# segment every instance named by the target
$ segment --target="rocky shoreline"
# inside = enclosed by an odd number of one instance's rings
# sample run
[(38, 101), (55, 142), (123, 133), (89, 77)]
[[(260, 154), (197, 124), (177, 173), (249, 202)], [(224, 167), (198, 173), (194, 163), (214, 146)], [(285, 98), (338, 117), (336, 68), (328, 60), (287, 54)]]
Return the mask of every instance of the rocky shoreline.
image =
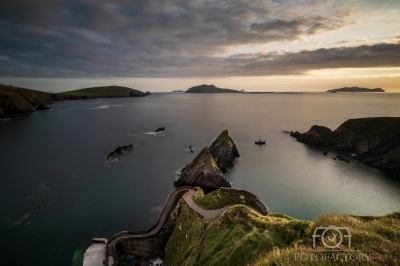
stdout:
[(306, 133), (293, 132), (289, 134), (300, 142), (311, 145), (325, 148), (347, 154), (352, 154), (355, 159), (372, 167), (381, 170), (400, 182), (400, 117), (376, 117), (372, 118), (368, 118), (350, 119), (343, 123), (334, 131), (326, 127), (317, 125), (312, 126)]

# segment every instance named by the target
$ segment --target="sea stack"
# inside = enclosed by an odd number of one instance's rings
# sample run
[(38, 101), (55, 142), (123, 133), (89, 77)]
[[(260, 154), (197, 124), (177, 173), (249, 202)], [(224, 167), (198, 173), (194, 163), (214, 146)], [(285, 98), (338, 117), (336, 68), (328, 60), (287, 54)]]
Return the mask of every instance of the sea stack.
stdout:
[(240, 157), (238, 150), (233, 140), (229, 135), (227, 130), (224, 130), (214, 141), (209, 148), (210, 153), (214, 158), (217, 164), (221, 171), (225, 173), (228, 168), (232, 168), (234, 165), (233, 163), (235, 159)]
[(189, 164), (182, 169), (178, 180), (173, 183), (177, 186), (191, 186), (195, 187), (198, 186), (205, 190), (215, 190), (221, 187), (231, 187), (228, 181), (224, 177), (224, 176), (210, 152), (208, 147), (204, 147), (200, 152)]

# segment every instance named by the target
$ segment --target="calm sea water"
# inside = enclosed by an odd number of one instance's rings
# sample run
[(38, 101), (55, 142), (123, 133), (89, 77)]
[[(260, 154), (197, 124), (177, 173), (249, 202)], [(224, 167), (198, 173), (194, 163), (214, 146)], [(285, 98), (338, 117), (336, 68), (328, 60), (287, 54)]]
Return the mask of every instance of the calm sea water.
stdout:
[[(122, 230), (147, 229), (155, 223), (167, 196), (174, 188), (172, 184), (179, 169), (191, 161), (202, 148), (209, 145), (226, 128), (236, 143), (241, 155), (234, 168), (225, 175), (233, 186), (255, 192), (273, 212), (284, 213), (299, 219), (311, 219), (328, 212), (362, 215), (380, 215), (400, 210), (400, 184), (378, 171), (356, 162), (349, 164), (329, 159), (337, 153), (332, 152), (326, 157), (322, 155), (322, 150), (311, 148), (284, 134), (282, 130), (306, 131), (314, 124), (324, 125), (334, 129), (347, 119), (377, 116), (400, 116), (400, 94), (345, 94), (306, 93), (298, 95), (274, 94), (259, 95), (245, 94), (156, 94), (147, 98), (105, 99), (85, 101), (71, 101), (55, 104), (52, 111), (42, 112), (0, 124), (0, 203), (2, 211), (0, 223), (1, 248), (0, 265), (79, 265), (85, 250), (90, 244), (93, 237), (109, 237)], [(104, 157), (118, 145), (135, 144), (134, 150), (125, 154), (120, 162), (112, 166)], [(168, 128), (165, 134), (155, 135), (150, 132), (161, 126)], [(267, 145), (260, 147), (253, 144), (258, 138), (266, 139)], [(40, 204), (45, 207), (39, 211), (31, 211)], [(188, 146), (194, 147), (194, 154), (189, 153)]]

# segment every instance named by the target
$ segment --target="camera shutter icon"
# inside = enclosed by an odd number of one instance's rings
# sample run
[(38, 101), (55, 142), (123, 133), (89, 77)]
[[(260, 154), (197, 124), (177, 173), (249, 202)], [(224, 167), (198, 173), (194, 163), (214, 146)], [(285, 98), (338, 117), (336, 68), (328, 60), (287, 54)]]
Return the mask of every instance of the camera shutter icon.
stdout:
[(322, 226), (315, 228), (313, 235), (312, 234), (313, 240), (313, 246), (315, 249), (316, 245), (316, 238), (320, 238), (323, 245), (327, 248), (335, 248), (339, 247), (342, 243), (343, 242), (343, 238), (347, 238), (348, 247), (350, 248), (351, 244), (351, 235), (349, 229), (346, 227), (337, 227), (333, 225), (329, 225), (328, 227), (324, 227)]

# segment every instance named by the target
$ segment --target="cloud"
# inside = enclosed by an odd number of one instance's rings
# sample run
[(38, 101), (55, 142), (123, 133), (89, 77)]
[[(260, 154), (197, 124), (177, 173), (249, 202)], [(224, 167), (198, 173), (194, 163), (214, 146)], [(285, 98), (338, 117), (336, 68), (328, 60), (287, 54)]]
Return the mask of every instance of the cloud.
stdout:
[[(345, 28), (353, 23), (349, 12), (339, 12), (333, 7), (335, 2), (307, 0), (298, 1), (230, 0), (221, 1), (207, 0), (172, 0), (168, 1), (142, 0), (131, 1), (127, 0), (104, 1), (90, 0), (41, 0), (35, 1), (20, 0), (0, 2), (0, 59), (0, 76), (7, 77), (184, 77), (235, 75), (243, 76), (256, 75), (269, 75), (279, 73), (303, 73), (308, 69), (323, 67), (317, 63), (317, 58), (307, 58), (307, 56), (317, 56), (325, 64), (337, 67), (325, 56), (334, 56), (334, 51), (340, 56), (346, 49), (336, 51), (331, 49), (281, 54), (255, 54), (224, 56), (233, 47), (243, 47), (249, 45), (263, 45), (275, 42), (291, 42)], [(342, 56), (336, 60), (349, 65), (360, 65), (361, 59), (350, 53), (347, 61)], [(375, 65), (389, 59), (388, 64), (394, 61), (381, 53)]]

